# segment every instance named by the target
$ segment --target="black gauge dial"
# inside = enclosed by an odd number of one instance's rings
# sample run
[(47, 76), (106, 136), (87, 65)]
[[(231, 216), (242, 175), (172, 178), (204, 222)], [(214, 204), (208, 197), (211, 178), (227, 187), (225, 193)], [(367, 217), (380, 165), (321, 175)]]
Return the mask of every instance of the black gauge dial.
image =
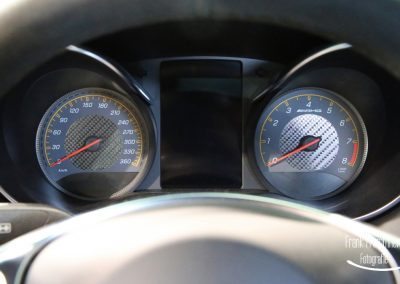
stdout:
[(365, 162), (367, 151), (367, 138), (366, 129), (360, 115), (348, 101), (336, 94), (327, 90), (310, 88), (290, 91), (274, 99), (264, 110), (257, 126), (254, 145), (257, 165), (266, 181), (280, 192), (288, 196), (300, 199), (320, 199), (338, 192), (348, 186), (360, 172)]
[(79, 197), (93, 199), (100, 199), (116, 197), (120, 196), (134, 188), (144, 174), (149, 151), (149, 132), (144, 113), (136, 104), (114, 91), (95, 88), (89, 88), (75, 91), (65, 95), (54, 103), (45, 114), (39, 126), (37, 137), (37, 155), (41, 168), (49, 180), (58, 188), (66, 192)]

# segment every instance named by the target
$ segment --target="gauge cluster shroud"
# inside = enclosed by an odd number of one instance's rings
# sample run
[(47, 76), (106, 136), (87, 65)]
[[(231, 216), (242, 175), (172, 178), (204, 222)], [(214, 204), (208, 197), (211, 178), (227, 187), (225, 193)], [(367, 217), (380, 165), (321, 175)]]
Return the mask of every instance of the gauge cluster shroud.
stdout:
[[(306, 59), (289, 62), (275, 57), (271, 60), (234, 56), (161, 56), (145, 59), (131, 58), (127, 50), (107, 53), (109, 46), (96, 42), (97, 50), (83, 47), (71, 47), (63, 54), (51, 60), (32, 73), (1, 102), (5, 114), (2, 119), (4, 143), (1, 147), (5, 157), (0, 166), (8, 175), (0, 177), (0, 183), (11, 196), (20, 201), (46, 203), (74, 213), (100, 207), (125, 198), (140, 198), (151, 195), (180, 191), (231, 191), (290, 199), (329, 211), (345, 214), (351, 217), (367, 218), (379, 213), (398, 196), (400, 185), (396, 181), (393, 168), (400, 163), (398, 152), (390, 153), (395, 140), (386, 138), (398, 135), (393, 130), (399, 121), (392, 111), (400, 101), (393, 94), (399, 84), (376, 66), (353, 52), (348, 45), (339, 45), (318, 57), (302, 52), (296, 57)], [(229, 91), (213, 92), (214, 97), (197, 110), (195, 105), (185, 105), (188, 101), (184, 91), (173, 101), (175, 117), (190, 110), (190, 115), (181, 118), (180, 127), (165, 126), (172, 117), (167, 104), (167, 96), (160, 83), (163, 79), (160, 69), (167, 62), (174, 62), (194, 75), (168, 81), (169, 90), (188, 90), (206, 101), (211, 89), (205, 85), (213, 85), (215, 90), (224, 86), (228, 88), (239, 82), (240, 93), (234, 107), (226, 109), (236, 113), (215, 113), (226, 119), (224, 127), (213, 127), (193, 118), (212, 114), (215, 99), (220, 100), (222, 106), (230, 101), (219, 94), (229, 95)], [(115, 144), (117, 160), (107, 159), (97, 148), (101, 141), (110, 139), (107, 135), (97, 133), (94, 128), (108, 127), (102, 119), (73, 132), (72, 126), (90, 119), (92, 115), (98, 115), (118, 125), (118, 121), (129, 121), (114, 129), (114, 133), (132, 130), (132, 140), (141, 141), (143, 147), (124, 145), (121, 139)], [(83, 110), (83, 102), (98, 106), (96, 90), (101, 90), (119, 101), (101, 114), (91, 107), (74, 120), (71, 111), (76, 106)], [(233, 79), (217, 68), (218, 77), (203, 73), (206, 68), (195, 70), (198, 65), (235, 62), (240, 68), (240, 74)], [(228, 139), (221, 139), (221, 146), (235, 154), (235, 166), (226, 159), (206, 165), (219, 157), (217, 152), (206, 151), (207, 147), (216, 146), (217, 137), (226, 138), (231, 123), (237, 134)], [(235, 186), (199, 186), (213, 183), (210, 172), (221, 173), (234, 166)], [(205, 149), (199, 149), (202, 166), (188, 164), (183, 171), (181, 162), (194, 153), (177, 153), (186, 145), (186, 150), (195, 151), (204, 144)], [(129, 124), (130, 119), (110, 119), (111, 111), (119, 109), (118, 105), (127, 106), (138, 123)], [(161, 178), (167, 162), (170, 182), (167, 187)], [(61, 182), (70, 173), (81, 175), (70, 183)], [(172, 143), (165, 132), (172, 130), (178, 143)], [(72, 119), (68, 127), (62, 128), (60, 122), (62, 118)], [(61, 101), (66, 102), (68, 116), (63, 116)], [(139, 153), (143, 155), (141, 164), (133, 165)], [(196, 166), (197, 176), (189, 174), (192, 166)], [(47, 133), (48, 129), (61, 130), (61, 134)], [(88, 92), (88, 100), (79, 98), (82, 92)], [(115, 163), (131, 159), (126, 166)], [(129, 175), (134, 174), (127, 179), (119, 177), (115, 174)], [(184, 182), (179, 186), (170, 186), (177, 181)], [(186, 138), (188, 130), (193, 131), (191, 138)], [(50, 159), (46, 151), (52, 152)], [(196, 88), (189, 85), (196, 82)], [(141, 137), (134, 137), (140, 131)]]

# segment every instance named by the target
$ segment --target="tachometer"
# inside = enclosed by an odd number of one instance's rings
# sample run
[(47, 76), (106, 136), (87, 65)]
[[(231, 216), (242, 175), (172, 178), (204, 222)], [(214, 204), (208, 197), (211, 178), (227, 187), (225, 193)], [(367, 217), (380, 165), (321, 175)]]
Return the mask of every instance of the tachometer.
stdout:
[(149, 151), (150, 135), (148, 119), (143, 111), (137, 104), (118, 93), (110, 90), (95, 88), (88, 88), (74, 91), (62, 97), (51, 106), (44, 116), (38, 129), (36, 145), (38, 161), (43, 171), (51, 183), (58, 188), (72, 195), (87, 199), (102, 199), (120, 196), (136, 186), (144, 175)]
[(257, 164), (265, 180), (283, 194), (300, 199), (318, 199), (326, 197), (347, 187), (360, 172), (366, 159), (367, 151), (367, 135), (365, 126), (360, 116), (356, 110), (347, 100), (332, 92), (323, 89), (305, 88), (290, 91), (278, 97), (264, 109), (257, 126), (254, 145)]

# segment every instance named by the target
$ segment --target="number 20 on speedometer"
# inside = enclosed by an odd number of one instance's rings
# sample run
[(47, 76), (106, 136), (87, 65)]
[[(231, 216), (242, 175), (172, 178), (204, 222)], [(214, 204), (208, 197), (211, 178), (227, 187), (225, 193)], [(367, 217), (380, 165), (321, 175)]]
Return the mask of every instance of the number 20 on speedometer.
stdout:
[(323, 89), (305, 88), (290, 91), (276, 98), (264, 109), (258, 122), (254, 140), (254, 146), (257, 165), (266, 182), (285, 195), (299, 199), (321, 199), (327, 197), (344, 189), (353, 181), (360, 172), (366, 159), (367, 151), (367, 136), (366, 129), (361, 117), (353, 106), (347, 100), (333, 92)]

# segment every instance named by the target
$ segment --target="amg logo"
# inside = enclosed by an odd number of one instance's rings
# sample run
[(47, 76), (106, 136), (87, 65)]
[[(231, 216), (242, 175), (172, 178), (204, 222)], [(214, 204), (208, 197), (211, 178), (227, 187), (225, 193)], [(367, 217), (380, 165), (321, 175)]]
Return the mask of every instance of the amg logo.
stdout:
[(299, 109), (298, 108), (297, 113), (320, 113), (323, 111), (320, 109)]

